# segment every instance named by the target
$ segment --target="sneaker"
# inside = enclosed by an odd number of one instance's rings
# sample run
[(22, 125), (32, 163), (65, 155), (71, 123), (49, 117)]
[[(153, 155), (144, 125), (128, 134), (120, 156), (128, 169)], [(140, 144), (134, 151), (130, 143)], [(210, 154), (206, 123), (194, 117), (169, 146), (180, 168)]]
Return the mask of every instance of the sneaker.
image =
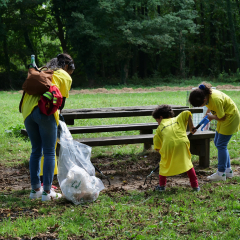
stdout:
[(159, 186), (159, 185), (155, 187), (155, 191), (157, 191), (161, 192), (165, 191), (165, 186)]
[(215, 173), (207, 177), (208, 180), (213, 181), (226, 181), (226, 174), (224, 173), (221, 177), (218, 173), (218, 172)]
[(199, 186), (195, 188), (192, 188), (194, 192), (199, 192), (200, 191), (200, 187)]
[(233, 176), (233, 171), (231, 169), (230, 172), (226, 172), (226, 177), (228, 178), (232, 178)]
[(32, 199), (34, 199), (41, 198), (43, 191), (43, 190), (41, 187), (39, 191), (31, 190), (29, 198)]
[(44, 191), (42, 193), (42, 201), (49, 201), (53, 198), (54, 199), (58, 199), (62, 197), (62, 195), (58, 193), (57, 193), (53, 190), (51, 189), (49, 194)]

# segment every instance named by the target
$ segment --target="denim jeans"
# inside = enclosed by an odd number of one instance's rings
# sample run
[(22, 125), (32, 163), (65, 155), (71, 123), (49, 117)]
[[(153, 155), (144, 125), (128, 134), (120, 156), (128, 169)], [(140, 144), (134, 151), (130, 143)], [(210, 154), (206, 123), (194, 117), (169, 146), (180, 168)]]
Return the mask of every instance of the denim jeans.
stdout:
[(31, 142), (32, 148), (29, 165), (30, 173), (31, 185), (32, 189), (36, 189), (41, 186), (40, 177), (40, 163), (42, 154), (44, 154), (43, 177), (43, 189), (48, 192), (51, 188), (54, 174), (55, 162), (55, 146), (57, 138), (57, 126), (56, 121), (53, 114), (49, 116), (42, 114), (39, 108), (37, 106), (27, 118), (26, 118), (24, 123), (29, 137)]
[(218, 150), (218, 171), (221, 172), (225, 172), (226, 170), (226, 168), (230, 168), (230, 158), (229, 153), (227, 147), (228, 143), (232, 136), (233, 135), (225, 135), (221, 134), (216, 131), (215, 137), (214, 139), (214, 143)]

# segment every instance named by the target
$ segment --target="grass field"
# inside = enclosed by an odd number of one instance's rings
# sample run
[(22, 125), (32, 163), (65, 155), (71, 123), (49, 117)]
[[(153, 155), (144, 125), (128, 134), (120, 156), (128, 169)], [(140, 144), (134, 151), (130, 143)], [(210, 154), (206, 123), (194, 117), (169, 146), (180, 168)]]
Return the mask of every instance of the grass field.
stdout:
[[(164, 194), (160, 194), (150, 189), (146, 191), (114, 191), (101, 194), (95, 203), (76, 206), (62, 199), (43, 204), (40, 200), (31, 201), (28, 198), (30, 190), (25, 190), (9, 192), (5, 190), (0, 192), (0, 239), (13, 239), (18, 237), (29, 240), (35, 236), (48, 236), (48, 239), (97, 239), (239, 239), (240, 233), (240, 178), (236, 177), (223, 183), (211, 183), (204, 185), (199, 193), (194, 193), (182, 188), (169, 188)], [(24, 127), (21, 115), (18, 111), (18, 106), (21, 96), (16, 92), (0, 92), (0, 104), (1, 108), (0, 123), (0, 165), (4, 167), (14, 166), (27, 163), (29, 158), (31, 145), (29, 141), (19, 136), (19, 130)], [(186, 105), (186, 91), (178, 92), (130, 93), (116, 94), (95, 94), (73, 95), (67, 100), (65, 108), (75, 108), (132, 106), (166, 104)], [(127, 154), (136, 155), (142, 152), (144, 146), (138, 145), (99, 147), (93, 148), (93, 157), (108, 155), (112, 157)], [(98, 119), (86, 120), (76, 120), (76, 126), (147, 122), (153, 122), (152, 117), (134, 117), (132, 118)], [(231, 139), (229, 146), (230, 156), (235, 167), (240, 165), (239, 157), (240, 145), (238, 132)], [(217, 151), (211, 142), (211, 166), (216, 168), (217, 160)], [(240, 109), (240, 103), (239, 92), (233, 91), (225, 91), (233, 99)], [(136, 132), (118, 132), (115, 134), (139, 134)], [(94, 137), (96, 134), (82, 134), (81, 137)], [(112, 135), (112, 133), (103, 133), (102, 136)], [(197, 158), (193, 156), (193, 162), (197, 162)]]

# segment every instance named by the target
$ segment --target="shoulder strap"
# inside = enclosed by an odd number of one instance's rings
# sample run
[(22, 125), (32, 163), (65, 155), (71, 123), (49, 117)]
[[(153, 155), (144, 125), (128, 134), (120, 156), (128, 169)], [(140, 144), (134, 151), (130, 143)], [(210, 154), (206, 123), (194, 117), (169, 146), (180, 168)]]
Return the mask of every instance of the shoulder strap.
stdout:
[(44, 66), (39, 69), (40, 71), (44, 69), (48, 70), (50, 69), (46, 66)]
[(22, 112), (21, 109), (23, 100), (25, 95), (25, 91), (23, 91), (23, 94), (19, 104), (19, 112), (21, 113)]

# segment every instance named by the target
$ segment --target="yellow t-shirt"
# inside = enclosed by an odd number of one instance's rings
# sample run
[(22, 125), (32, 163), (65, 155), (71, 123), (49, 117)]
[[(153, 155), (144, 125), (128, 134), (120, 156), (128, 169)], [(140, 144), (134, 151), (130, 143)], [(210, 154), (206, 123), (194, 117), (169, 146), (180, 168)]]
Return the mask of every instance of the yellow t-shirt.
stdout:
[(209, 95), (209, 101), (207, 105), (206, 105), (213, 115), (215, 115), (219, 118), (223, 118), (226, 114), (226, 116), (225, 120), (221, 121), (221, 120), (217, 121), (217, 127), (216, 131), (221, 134), (226, 135), (231, 135), (236, 132), (239, 131), (240, 127), (240, 115), (237, 106), (229, 96), (220, 91), (212, 89), (212, 94)]
[(163, 176), (171, 176), (175, 175), (180, 174), (189, 170), (194, 166), (191, 161), (190, 144), (189, 140), (186, 134), (186, 130), (188, 122), (189, 116), (192, 116), (191, 112), (187, 111), (184, 111), (176, 117), (162, 120), (156, 131), (156, 133), (153, 139), (154, 145), (154, 149), (160, 149), (161, 158), (160, 165), (159, 174)]
[[(62, 95), (62, 96), (68, 98), (69, 96), (69, 91), (71, 87), (72, 82), (72, 78), (71, 77), (67, 72), (62, 69), (55, 70), (52, 78), (52, 84), (57, 86), (60, 91)], [(23, 100), (22, 107), (22, 113), (24, 121), (31, 113), (34, 108), (38, 105), (38, 101), (40, 100), (41, 96), (39, 95), (30, 95), (26, 93)], [(54, 114), (54, 116), (56, 120), (57, 126), (59, 123), (59, 113), (57, 110)]]

